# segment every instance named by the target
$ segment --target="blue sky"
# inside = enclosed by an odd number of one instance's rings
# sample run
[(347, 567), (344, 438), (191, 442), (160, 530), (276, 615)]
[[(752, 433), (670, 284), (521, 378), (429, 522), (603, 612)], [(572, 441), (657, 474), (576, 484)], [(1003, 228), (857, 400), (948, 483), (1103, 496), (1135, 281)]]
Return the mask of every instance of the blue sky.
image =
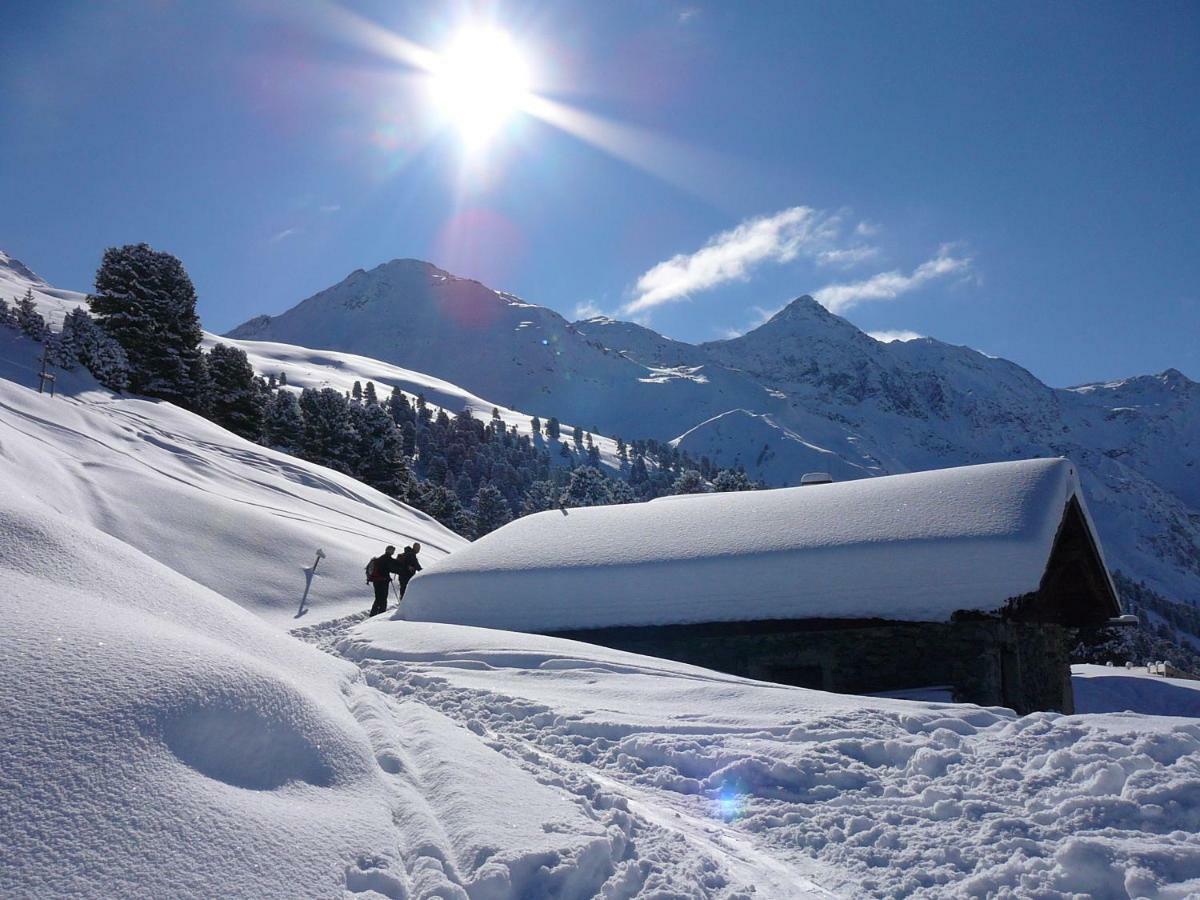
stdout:
[[(745, 330), (798, 294), (811, 293), (866, 331), (925, 334), (1014, 360), (1055, 386), (1177, 368), (1200, 380), (1200, 7), (1193, 3), (604, 3), (486, 4), (214, 2), (47, 2), (7, 8), (0, 40), (0, 210), (0, 246), (60, 286), (87, 289), (105, 246), (142, 240), (179, 255), (196, 283), (205, 327), (220, 332), (259, 312), (279, 312), (350, 273), (398, 257), (419, 257), (566, 314), (598, 311), (641, 321), (675, 338), (698, 342)], [(468, 151), (420, 65), (471, 22), (503, 28), (528, 64), (538, 105), (516, 111), (486, 145)]]

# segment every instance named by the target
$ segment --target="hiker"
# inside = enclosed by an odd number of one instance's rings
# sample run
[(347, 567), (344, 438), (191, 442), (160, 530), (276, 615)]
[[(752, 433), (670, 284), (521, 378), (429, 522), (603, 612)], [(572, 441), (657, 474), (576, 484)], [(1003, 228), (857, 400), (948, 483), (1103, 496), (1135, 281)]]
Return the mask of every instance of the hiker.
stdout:
[(406, 547), (396, 561), (396, 566), (394, 570), (397, 574), (397, 579), (399, 598), (403, 599), (407, 585), (416, 572), (421, 571), (422, 567), (417, 557), (421, 549), (420, 542), (414, 542), (412, 546)]
[(399, 571), (397, 567), (398, 560), (393, 556), (396, 548), (392, 545), (388, 545), (382, 555), (373, 559), (368, 563), (366, 571), (367, 582), (373, 585), (375, 596), (369, 615), (374, 616), (386, 611), (388, 602), (388, 595), (391, 582), (391, 573)]

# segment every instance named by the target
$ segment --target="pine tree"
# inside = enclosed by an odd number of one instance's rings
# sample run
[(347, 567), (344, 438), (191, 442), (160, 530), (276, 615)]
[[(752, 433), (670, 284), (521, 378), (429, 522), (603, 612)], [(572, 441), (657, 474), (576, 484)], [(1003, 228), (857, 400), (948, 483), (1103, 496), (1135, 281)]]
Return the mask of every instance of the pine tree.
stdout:
[(268, 377), (268, 384), (267, 382), (268, 389), (273, 391), (277, 389), (278, 385), (277, 377), (275, 373), (270, 373)]
[(587, 455), (588, 465), (597, 468), (601, 465), (601, 457), (599, 448), (596, 444), (589, 443), (587, 450)]
[(343, 394), (332, 388), (315, 389), (306, 387), (301, 393), (300, 405), (304, 420), (304, 435), (302, 456), (311, 461), (348, 473), (353, 472), (352, 460), (358, 437), (354, 429), (350, 413), (350, 404)]
[(356, 402), (361, 402), (363, 399), (363, 391), (362, 386), (359, 380), (355, 380), (353, 384), (351, 395), (352, 399)]
[(367, 381), (363, 394), (364, 402), (374, 405), (378, 403), (378, 399), (375, 386), (372, 381)]
[(723, 469), (713, 478), (712, 487), (715, 492), (727, 492), (755, 490), (756, 486), (749, 480), (744, 471), (739, 470)]
[(559, 421), (556, 417), (552, 417), (547, 421), (546, 428), (546, 434), (549, 439), (557, 441), (560, 438), (561, 428)]
[(39, 342), (44, 341), (49, 333), (49, 329), (44, 319), (38, 311), (31, 289), (27, 289), (26, 293), (16, 301), (15, 313), (16, 323), (21, 332), (28, 337)]
[(286, 373), (285, 371), (281, 370), (278, 375), (278, 385), (281, 387), (286, 387), (288, 383)]
[(572, 471), (569, 482), (559, 498), (562, 505), (569, 507), (579, 507), (605, 505), (612, 503), (612, 494), (609, 480), (596, 468), (588, 466), (582, 466)]
[(490, 482), (485, 482), (480, 488), (474, 499), (474, 509), (476, 521), (476, 536), (480, 537), (504, 525), (512, 519), (512, 513), (508, 503), (498, 488)]
[(268, 445), (290, 452), (296, 452), (302, 447), (305, 434), (304, 420), (297, 395), (288, 390), (279, 390), (272, 395), (264, 416), (264, 438)]
[(257, 378), (245, 352), (239, 348), (218, 343), (207, 353), (207, 369), (210, 386), (208, 393), (208, 413), (214, 422), (249, 440), (256, 441), (262, 437), (265, 408), (267, 399), (265, 389)]
[(547, 510), (557, 508), (560, 491), (553, 481), (547, 480), (532, 481), (522, 498), (521, 515), (528, 515)]
[(671, 493), (675, 495), (705, 493), (709, 489), (699, 471), (694, 469), (687, 469), (681, 473), (671, 486)]
[(7, 301), (0, 297), (0, 326), (12, 328), (17, 328), (17, 320), (14, 312)]
[(534, 436), (540, 436), (542, 428), (542, 423), (538, 416), (534, 415), (531, 420), (531, 431)]
[(196, 311), (196, 295), (191, 281), (179, 260), (171, 254), (155, 251), (144, 243), (106, 250), (95, 280), (96, 293), (87, 299), (99, 325), (122, 346), (130, 362), (130, 383), (133, 390), (193, 409), (201, 405), (203, 385), (195, 382), (204, 369), (199, 362), (202, 333)]
[(358, 418), (358, 442), (356, 475), (367, 484), (390, 496), (403, 499), (409, 494), (411, 475), (404, 460), (403, 443), (400, 432), (385, 409), (375, 402), (362, 408)]
[(582, 431), (579, 426), (573, 426), (572, 439), (577, 450), (582, 450)]

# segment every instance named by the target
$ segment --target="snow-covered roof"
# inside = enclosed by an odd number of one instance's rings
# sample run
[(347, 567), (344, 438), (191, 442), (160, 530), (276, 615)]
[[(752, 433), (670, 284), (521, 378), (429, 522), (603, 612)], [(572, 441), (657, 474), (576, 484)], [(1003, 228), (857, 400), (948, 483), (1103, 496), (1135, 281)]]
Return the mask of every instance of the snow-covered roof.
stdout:
[(407, 619), (543, 632), (606, 627), (801, 618), (878, 618), (907, 621), (947, 621), (956, 610), (996, 611), (1012, 598), (1037, 591), (1070, 501), (1075, 497), (1090, 529), (1075, 466), (1067, 459), (1037, 459), (914, 473), (798, 488), (693, 496), (686, 501), (556, 510), (522, 518), (432, 564), (410, 586), (400, 614)]

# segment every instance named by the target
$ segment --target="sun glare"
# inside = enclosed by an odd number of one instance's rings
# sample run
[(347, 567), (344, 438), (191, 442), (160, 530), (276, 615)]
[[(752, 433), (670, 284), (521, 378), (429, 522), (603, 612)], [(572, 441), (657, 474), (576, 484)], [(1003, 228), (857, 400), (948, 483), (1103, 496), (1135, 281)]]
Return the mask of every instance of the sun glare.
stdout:
[(440, 56), (432, 71), (434, 100), (441, 112), (459, 132), (467, 149), (478, 149), (487, 144), (500, 128), (526, 104), (531, 88), (529, 67), (521, 52), (507, 33), (495, 28), (474, 28), (460, 33)]

